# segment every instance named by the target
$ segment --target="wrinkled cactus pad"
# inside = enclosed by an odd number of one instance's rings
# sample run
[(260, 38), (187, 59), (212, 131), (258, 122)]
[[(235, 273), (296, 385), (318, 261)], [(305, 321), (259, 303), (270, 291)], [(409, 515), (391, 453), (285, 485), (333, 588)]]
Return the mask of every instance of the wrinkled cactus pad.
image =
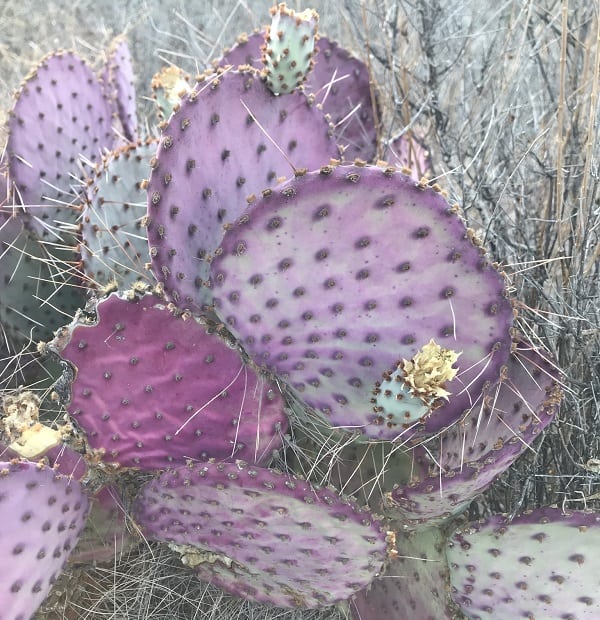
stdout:
[(455, 619), (448, 594), (449, 588), (449, 572), (446, 557), (446, 539), (439, 527), (411, 532), (398, 532), (393, 534), (397, 553), (395, 559), (386, 567), (385, 574), (379, 577), (366, 589), (357, 594), (350, 604), (354, 620), (373, 620), (414, 618), (416, 620), (451, 620)]
[(143, 224), (146, 214), (146, 193), (142, 183), (150, 175), (150, 161), (156, 150), (156, 142), (150, 141), (145, 144), (130, 144), (113, 151), (103, 159), (102, 165), (97, 168), (93, 181), (86, 189), (86, 200), (82, 212), (81, 225), (82, 243), (80, 247), (83, 268), (87, 277), (96, 286), (103, 286), (114, 280), (124, 290), (138, 280), (150, 280), (150, 275), (145, 267), (149, 260), (149, 254), (146, 230)]
[(599, 581), (597, 570), (597, 551), (600, 545), (600, 515), (589, 512), (575, 511), (564, 512), (559, 508), (541, 508), (521, 515), (510, 522), (499, 516), (473, 523), (452, 537), (447, 550), (452, 588), (452, 595), (457, 604), (474, 620), (496, 620), (500, 618), (555, 618), (565, 620), (596, 620), (600, 606)]
[(330, 127), (320, 109), (310, 103), (303, 93), (297, 92), (284, 97), (276, 97), (267, 89), (258, 72), (248, 69), (208, 76), (187, 96), (164, 129), (148, 188), (148, 233), (153, 271), (172, 301), (179, 306), (199, 313), (210, 300), (210, 291), (206, 287), (210, 263), (223, 235), (223, 225), (236, 219), (261, 191), (292, 175), (295, 168), (317, 168), (339, 153), (330, 133)]
[(126, 466), (153, 470), (184, 462), (186, 458), (198, 459), (242, 457), (251, 462), (268, 460), (281, 443), (280, 435), (288, 428), (279, 391), (244, 363), (237, 353), (191, 318), (186, 320), (175, 315), (152, 294), (130, 300), (113, 293), (97, 305), (97, 322), (76, 321), (55, 339), (54, 345), (60, 352), (61, 357), (72, 365), (71, 402), (66, 409), (85, 432), (90, 446), (104, 453), (104, 460)]
[(101, 150), (112, 146), (114, 139), (112, 131), (110, 106), (104, 95), (101, 84), (89, 66), (73, 52), (60, 52), (48, 55), (25, 81), (19, 92), (8, 122), (9, 131), (7, 149), (11, 179), (15, 185), (15, 193), (28, 215), (28, 226), (41, 237), (48, 237), (54, 240), (60, 237), (59, 223), (74, 223), (78, 217), (77, 198), (82, 188), (76, 180), (84, 178), (83, 161), (94, 163), (100, 161)]
[[(393, 169), (354, 165), (322, 168), (279, 186), (254, 203), (224, 236), (220, 255), (213, 260), (211, 276), (216, 311), (253, 359), (286, 380), (300, 398), (331, 426), (361, 433), (368, 438), (391, 440), (436, 432), (458, 421), (479, 399), (485, 381), (496, 381), (509, 355), (513, 314), (502, 276), (487, 260), (458, 215), (437, 190), (419, 184)], [(406, 396), (388, 398), (387, 382), (398, 375), (400, 365), (415, 378), (433, 376), (432, 389), (412, 397), (429, 403), (424, 416), (415, 422), (414, 410), (402, 406)], [(446, 384), (436, 384), (437, 378), (451, 377), (451, 368), (458, 367), (458, 375)], [(429, 363), (436, 373), (426, 371)]]
[(559, 385), (560, 375), (550, 360), (525, 342), (520, 341), (502, 371), (500, 381), (486, 388), (481, 405), (472, 409), (467, 418), (430, 441), (414, 449), (413, 479), (409, 485), (396, 487), (391, 496), (405, 519), (429, 522), (439, 518), (446, 518), (464, 509), (474, 497), (486, 490), (531, 444), (554, 418), (561, 396)]
[(144, 486), (134, 506), (135, 517), (145, 536), (165, 542), (194, 546), (213, 553), (212, 562), (205, 560), (196, 565), (200, 577), (242, 597), (283, 607), (315, 608), (341, 601), (367, 585), (380, 572), (386, 556), (386, 537), (371, 513), (333, 491), (315, 488), (306, 482), (276, 471), (249, 466), (242, 463), (210, 463), (179, 467), (169, 471)]
[(0, 463), (0, 517), (2, 524), (2, 533), (0, 541), (0, 605), (2, 618), (9, 620), (26, 620), (30, 618), (47, 595), (76, 543), (86, 520), (89, 503), (79, 483), (41, 464), (13, 461)]

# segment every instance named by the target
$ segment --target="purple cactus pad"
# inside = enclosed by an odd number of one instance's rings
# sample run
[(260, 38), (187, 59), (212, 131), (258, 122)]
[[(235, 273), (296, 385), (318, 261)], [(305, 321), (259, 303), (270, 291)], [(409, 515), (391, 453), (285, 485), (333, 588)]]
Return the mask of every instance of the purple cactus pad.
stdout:
[(342, 601), (368, 584), (382, 568), (386, 555), (385, 536), (371, 513), (333, 491), (314, 488), (307, 482), (276, 471), (249, 466), (242, 463), (210, 463), (182, 467), (166, 472), (144, 487), (134, 506), (134, 515), (144, 534), (149, 538), (181, 545), (191, 545), (221, 556), (216, 561), (200, 564), (198, 570), (201, 577), (237, 595), (256, 601), (283, 607), (317, 608)]
[(258, 72), (249, 69), (208, 76), (187, 96), (164, 129), (148, 188), (148, 235), (153, 270), (158, 281), (164, 283), (165, 291), (176, 305), (199, 313), (210, 301), (210, 291), (207, 287), (210, 262), (221, 241), (226, 223), (233, 222), (261, 191), (294, 174), (294, 169), (319, 167), (338, 154), (337, 147), (330, 134), (330, 127), (319, 108), (311, 104), (303, 93), (297, 92), (281, 97), (274, 96), (264, 84)]
[[(314, 67), (303, 86), (305, 92), (314, 96), (316, 102), (322, 105), (324, 112), (330, 115), (334, 126), (334, 135), (339, 145), (345, 148), (344, 157), (345, 161), (353, 161), (356, 157), (370, 162), (375, 158), (377, 146), (376, 118), (378, 111), (378, 105), (373, 105), (373, 101), (376, 97), (376, 91), (371, 85), (369, 69), (365, 63), (327, 37), (320, 36), (316, 44), (314, 56)], [(221, 66), (231, 65), (235, 66), (247, 64), (259, 69), (263, 68), (261, 48), (264, 44), (264, 33), (257, 32), (243, 37), (217, 62)]]
[(0, 463), (0, 517), (2, 524), (2, 534), (0, 540), (0, 612), (5, 620), (27, 620), (31, 618), (50, 590), (75, 545), (84, 526), (89, 506), (88, 500), (79, 483), (41, 464), (14, 460)]
[[(298, 396), (333, 427), (359, 432), (374, 440), (395, 440), (435, 433), (461, 419), (478, 401), (486, 381), (496, 381), (509, 354), (513, 310), (506, 296), (504, 279), (472, 240), (462, 220), (437, 190), (419, 184), (393, 169), (367, 166), (328, 166), (283, 184), (249, 207), (238, 225), (226, 232), (221, 253), (213, 262), (211, 276), (216, 311), (256, 363), (263, 365), (290, 384)], [(461, 353), (458, 376), (447, 386), (451, 396), (420, 422), (407, 427), (403, 413), (382, 412), (374, 402), (374, 390), (400, 359), (410, 359), (433, 338), (440, 345)]]
[(124, 141), (131, 142), (137, 141), (138, 137), (136, 102), (136, 94), (134, 80), (134, 74), (131, 55), (127, 41), (123, 36), (118, 36), (112, 43), (107, 55), (107, 60), (101, 78), (106, 98), (110, 101), (114, 115), (120, 120)]
[(49, 236), (53, 240), (60, 236), (59, 222), (72, 223), (78, 218), (77, 198), (81, 188), (76, 180), (84, 178), (82, 161), (93, 163), (100, 160), (101, 150), (112, 146), (114, 140), (112, 131), (110, 106), (103, 93), (99, 81), (86, 63), (72, 52), (61, 52), (48, 55), (25, 81), (19, 92), (8, 122), (9, 133), (7, 147), (11, 180), (15, 183), (15, 194), (28, 215), (28, 226), (41, 237)]
[(423, 445), (414, 448), (413, 480), (409, 485), (396, 488), (392, 493), (393, 502), (399, 507), (403, 519), (429, 523), (441, 518), (446, 518), (466, 508), (473, 499), (488, 488), (531, 444), (554, 418), (562, 395), (558, 385), (560, 374), (552, 362), (525, 342), (519, 342), (502, 372), (501, 380), (486, 389), (482, 405), (473, 409), (464, 420)]
[(563, 620), (596, 620), (599, 616), (600, 602), (597, 554), (600, 543), (600, 515), (591, 512), (565, 511), (558, 508), (542, 508), (524, 514), (509, 522), (501, 516), (472, 523), (451, 538), (447, 551), (453, 599), (472, 620), (497, 620), (501, 618), (555, 618)]
[(68, 411), (85, 432), (90, 447), (104, 452), (104, 460), (130, 467), (157, 469), (184, 462), (186, 458), (197, 459), (242, 457), (251, 462), (266, 462), (281, 445), (281, 434), (288, 428), (279, 391), (245, 364), (237, 353), (191, 318), (185, 320), (175, 315), (150, 294), (131, 302), (113, 293), (97, 305), (97, 323), (76, 322), (59, 334), (54, 344), (63, 359), (69, 361), (76, 369)]
[(383, 154), (383, 159), (393, 165), (406, 170), (410, 170), (410, 176), (419, 181), (422, 177), (431, 173), (432, 165), (431, 157), (429, 152), (423, 141), (415, 136), (413, 132), (403, 132), (394, 138), (387, 144)]

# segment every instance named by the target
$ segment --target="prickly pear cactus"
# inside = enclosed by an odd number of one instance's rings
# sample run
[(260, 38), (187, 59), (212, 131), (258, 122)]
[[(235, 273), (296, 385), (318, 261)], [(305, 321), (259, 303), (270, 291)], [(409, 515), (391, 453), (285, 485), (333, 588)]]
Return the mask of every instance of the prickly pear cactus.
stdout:
[(64, 379), (72, 395), (67, 410), (86, 434), (89, 446), (103, 456), (106, 462), (145, 469), (157, 469), (184, 462), (186, 458), (205, 460), (212, 457), (222, 459), (242, 457), (251, 462), (266, 462), (281, 445), (281, 435), (287, 427), (282, 400), (277, 389), (245, 363), (237, 352), (212, 335), (192, 318), (176, 316), (162, 301), (151, 294), (126, 298), (114, 293), (97, 304), (94, 322), (87, 319), (77, 320), (56, 337), (53, 346), (70, 366)]
[(324, 167), (290, 181), (256, 201), (224, 236), (220, 255), (211, 263), (215, 310), (253, 359), (290, 384), (296, 396), (332, 427), (359, 432), (367, 438), (379, 440), (407, 439), (439, 431), (460, 420), (479, 398), (485, 382), (496, 380), (509, 355), (513, 314), (502, 277), (471, 238), (457, 213), (435, 189), (420, 185), (392, 169), (356, 166)]
[(313, 67), (313, 56), (319, 16), (314, 10), (308, 9), (298, 13), (288, 8), (285, 3), (281, 3), (271, 8), (272, 21), (265, 34), (265, 44), (263, 54), (267, 86), (276, 95), (290, 93), (305, 81)]
[(323, 113), (300, 91), (280, 98), (275, 96), (266, 88), (257, 70), (247, 69), (207, 75), (185, 99), (164, 129), (148, 188), (148, 234), (153, 272), (172, 301), (179, 306), (199, 313), (211, 300), (208, 284), (210, 264), (223, 236), (224, 225), (235, 220), (250, 201), (256, 200), (261, 191), (292, 175), (296, 169), (318, 167), (339, 153)]
[(597, 557), (596, 552), (600, 543), (600, 515), (590, 512), (572, 511), (549, 507), (528, 512), (510, 521), (499, 516), (471, 524), (452, 537), (447, 550), (453, 598), (472, 620), (495, 620), (499, 618), (559, 618), (567, 620), (591, 620), (597, 618), (600, 602), (598, 594)]
[(47, 595), (76, 544), (87, 515), (89, 503), (79, 483), (41, 464), (15, 460), (0, 463), (0, 517), (2, 521), (2, 535), (0, 539), (0, 601), (3, 619), (14, 620), (30, 618)]
[[(34, 614), (83, 528), (72, 564), (105, 562), (144, 539), (167, 543), (198, 577), (246, 600), (284, 607), (312, 609), (334, 604), (358, 620), (409, 618), (428, 620), (459, 617), (459, 607), (472, 618), (536, 617), (593, 618), (597, 606), (592, 555), (600, 525), (596, 515), (546, 508), (511, 521), (495, 516), (452, 534), (468, 506), (536, 440), (557, 413), (561, 376), (552, 360), (515, 334), (515, 311), (504, 276), (439, 188), (420, 179), (432, 162), (409, 131), (386, 145), (378, 142), (378, 101), (367, 65), (324, 36), (312, 48), (317, 16), (312, 10), (296, 14), (279, 4), (267, 35), (252, 34), (195, 81), (174, 66), (158, 73), (152, 85), (162, 121), (160, 145), (139, 143), (132, 61), (124, 38), (116, 39), (98, 77), (71, 51), (49, 55), (23, 84), (10, 117), (8, 147), (0, 159), (0, 387), (27, 382), (14, 368), (14, 353), (70, 321), (41, 351), (59, 359), (63, 373), (44, 402), (29, 389), (0, 394), (0, 514), (9, 534), (0, 537), (6, 564), (0, 564), (0, 614), (21, 620)], [(70, 417), (43, 420), (39, 410), (64, 404)], [(89, 286), (108, 297), (90, 299), (71, 321)], [(366, 163), (384, 152), (391, 165)], [(28, 367), (34, 353), (17, 358)]]
[(377, 521), (369, 511), (327, 489), (316, 489), (306, 482), (274, 470), (254, 467), (241, 463), (211, 463), (191, 464), (168, 471), (145, 486), (136, 501), (133, 513), (145, 536), (184, 546), (188, 566), (197, 560), (196, 569), (201, 577), (245, 598), (284, 607), (316, 608), (342, 601), (368, 584), (381, 570), (386, 557), (387, 541)]

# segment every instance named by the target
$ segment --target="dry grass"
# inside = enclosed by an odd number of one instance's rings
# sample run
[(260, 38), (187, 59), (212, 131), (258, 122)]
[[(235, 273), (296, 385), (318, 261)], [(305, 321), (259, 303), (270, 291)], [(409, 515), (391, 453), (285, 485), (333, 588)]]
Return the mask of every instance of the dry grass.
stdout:
[[(598, 111), (600, 53), (598, 8), (594, 4), (564, 0), (364, 0), (347, 0), (343, 3), (313, 3), (322, 15), (322, 30), (369, 59), (382, 99), (381, 137), (389, 138), (404, 127), (424, 138), (431, 150), (435, 177), (462, 206), (471, 226), (479, 230), (492, 255), (502, 263), (522, 304), (517, 324), (526, 335), (553, 353), (565, 374), (565, 397), (558, 420), (543, 437), (469, 512), (472, 517), (520, 510), (553, 503), (574, 508), (599, 506), (594, 498), (600, 491), (600, 468), (592, 459), (600, 459), (600, 221)], [(95, 57), (114, 33), (128, 29), (139, 76), (138, 89), (143, 92), (162, 57), (195, 72), (238, 33), (259, 25), (270, 3), (225, 1), (196, 3), (196, 8), (173, 0), (102, 6), (88, 1), (49, 2), (43, 10), (34, 0), (5, 3), (0, 10), (0, 86), (10, 92), (35, 60), (55, 47), (72, 47)], [(76, 594), (69, 618), (294, 618), (293, 614), (255, 609), (200, 584), (179, 568), (166, 551), (144, 546), (138, 554), (87, 574), (85, 594)], [(28, 44), (33, 29), (37, 40)]]

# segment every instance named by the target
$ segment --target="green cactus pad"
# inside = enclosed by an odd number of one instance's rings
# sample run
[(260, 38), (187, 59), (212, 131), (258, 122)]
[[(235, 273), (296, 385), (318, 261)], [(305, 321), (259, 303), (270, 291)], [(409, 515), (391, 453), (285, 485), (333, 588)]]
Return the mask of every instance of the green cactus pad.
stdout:
[(0, 299), (0, 318), (3, 336), (15, 349), (31, 340), (44, 340), (50, 338), (54, 331), (69, 321), (85, 301), (83, 288), (70, 263), (73, 258), (71, 252), (40, 241), (34, 234), (24, 227), (20, 218), (7, 218), (0, 226), (0, 280), (2, 284)]
[(386, 568), (385, 573), (374, 581), (371, 586), (357, 595), (350, 604), (354, 620), (412, 619), (419, 620), (453, 620), (455, 617), (449, 595), (449, 573), (445, 550), (446, 538), (443, 532), (437, 528), (414, 531), (390, 533), (394, 538), (397, 554)]
[(265, 32), (265, 46), (263, 55), (266, 77), (266, 84), (275, 95), (291, 93), (306, 80), (313, 65), (313, 58), (317, 28), (319, 16), (314, 10), (310, 9), (297, 13), (287, 7), (284, 2), (271, 8), (272, 22)]

